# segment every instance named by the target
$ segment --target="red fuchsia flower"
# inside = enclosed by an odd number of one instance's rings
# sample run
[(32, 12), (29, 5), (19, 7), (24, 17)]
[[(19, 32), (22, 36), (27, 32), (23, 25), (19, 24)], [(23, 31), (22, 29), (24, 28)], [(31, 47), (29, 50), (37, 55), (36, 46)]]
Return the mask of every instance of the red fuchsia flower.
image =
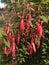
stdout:
[(31, 39), (31, 45), (32, 43), (34, 53), (36, 53), (36, 49), (34, 41), (34, 38)]
[(5, 45), (3, 49), (5, 55), (7, 56), (5, 57), (8, 57), (8, 53), (7, 48)]
[(34, 51), (35, 54), (36, 52), (36, 48), (34, 43), (34, 39), (32, 37), (31, 42), (31, 43), (28, 48), (28, 49), (30, 53), (30, 55), (32, 55)]
[(19, 45), (20, 43), (20, 32), (18, 30), (17, 42)]
[(27, 23), (27, 29), (31, 28), (30, 27), (30, 22), (31, 24), (30, 18)]
[(6, 28), (6, 33), (8, 34), (11, 30), (9, 26)]
[(33, 53), (33, 47), (31, 43), (28, 48), (30, 55), (34, 54)]
[(20, 22), (20, 29), (23, 33), (24, 31), (24, 27), (25, 29), (24, 25), (25, 27), (24, 20), (24, 16), (22, 16), (22, 18)]
[(16, 49), (15, 51), (16, 44), (15, 43), (15, 39), (16, 38), (12, 37), (11, 47), (10, 50), (13, 58), (15, 58), (15, 53)]
[(38, 37), (41, 38), (43, 32), (42, 23), (43, 22), (39, 21), (36, 29)]
[(26, 30), (26, 34), (28, 35), (30, 27), (30, 22), (32, 21), (28, 20), (27, 24), (26, 27), (27, 25)]
[(9, 20), (6, 24), (5, 33), (8, 34), (11, 30), (10, 26), (10, 22)]
[(6, 34), (8, 34), (11, 30), (10, 26), (6, 26), (5, 31)]
[(42, 23), (40, 19), (39, 18), (37, 28), (36, 28), (38, 39), (37, 48), (41, 47), (40, 46), (40, 38), (42, 37), (43, 33)]
[(26, 34), (28, 35), (31, 22), (31, 14), (28, 14), (28, 21), (26, 25)]
[(12, 34), (10, 31), (7, 36), (7, 38), (11, 43)]
[(31, 14), (28, 14), (28, 18), (27, 27), (28, 30), (30, 28), (31, 20)]

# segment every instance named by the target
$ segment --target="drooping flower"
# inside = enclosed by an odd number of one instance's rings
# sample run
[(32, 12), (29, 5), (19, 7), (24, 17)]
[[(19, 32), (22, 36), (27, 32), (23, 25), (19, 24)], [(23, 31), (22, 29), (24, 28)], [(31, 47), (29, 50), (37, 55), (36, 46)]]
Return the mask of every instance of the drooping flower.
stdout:
[(34, 39), (32, 37), (31, 42), (28, 48), (28, 49), (30, 53), (30, 55), (32, 55), (34, 51), (35, 54), (36, 52), (36, 48), (34, 43)]
[(34, 53), (36, 53), (36, 49), (34, 41), (34, 38), (31, 39), (31, 45), (32, 43)]
[(10, 31), (7, 36), (7, 41), (8, 39), (11, 43), (12, 33)]
[(8, 56), (8, 51), (6, 46), (4, 46), (3, 49), (3, 51), (6, 56), (7, 58)]
[(18, 31), (17, 39), (17, 43), (20, 44), (20, 32)]
[(7, 21), (5, 31), (6, 35), (7, 34), (11, 31), (10, 22), (11, 21)]
[(27, 25), (27, 29), (31, 28), (30, 27), (31, 21), (31, 14), (28, 14), (28, 21), (26, 27)]
[(26, 34), (28, 35), (30, 27), (31, 21), (31, 14), (28, 14), (28, 20), (26, 26)]
[(40, 39), (41, 37), (43, 32), (42, 23), (43, 22), (39, 21), (36, 29), (37, 34)]
[(24, 16), (22, 16), (22, 18), (20, 22), (20, 29), (23, 33), (24, 31), (24, 27), (25, 29), (24, 25), (25, 27), (24, 20)]
[(11, 30), (9, 26), (7, 28), (6, 26), (5, 33), (8, 34)]
[(38, 38), (37, 48), (39, 48), (41, 44), (40, 45), (40, 40), (43, 34), (42, 22), (39, 18), (38, 23), (36, 30)]
[(12, 37), (11, 46), (10, 50), (13, 58), (15, 58), (16, 55), (15, 54), (16, 49), (15, 51), (16, 44), (15, 43), (15, 39), (16, 38)]
[(28, 50), (31, 56), (33, 53), (33, 47), (31, 43), (28, 48)]

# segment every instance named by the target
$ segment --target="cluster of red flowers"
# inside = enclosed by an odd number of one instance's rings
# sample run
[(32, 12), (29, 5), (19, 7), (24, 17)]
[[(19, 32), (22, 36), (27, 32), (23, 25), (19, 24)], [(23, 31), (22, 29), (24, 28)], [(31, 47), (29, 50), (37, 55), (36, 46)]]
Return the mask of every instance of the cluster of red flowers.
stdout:
[[(7, 40), (9, 40), (11, 44), (10, 49), (11, 54), (14, 59), (16, 56), (16, 50), (17, 52), (16, 47), (19, 47), (16, 45), (20, 45), (21, 43), (21, 34), (25, 33), (26, 37), (25, 38), (29, 36), (29, 32), (31, 34), (31, 38), (30, 36), (31, 41), (29, 42), (30, 44), (29, 43), (27, 50), (28, 48), (28, 52), (29, 52), (31, 56), (34, 52), (35, 54), (37, 50), (40, 46), (40, 40), (43, 33), (42, 22), (39, 18), (38, 21), (38, 23), (36, 27), (36, 33), (34, 38), (34, 34), (33, 36), (29, 31), (30, 29), (31, 19), (31, 15), (30, 14), (26, 15), (28, 16), (28, 21), (26, 23), (26, 27), (25, 24), (24, 19), (24, 15), (22, 16), (19, 27), (19, 31), (18, 31), (16, 40), (15, 42), (15, 38), (13, 34), (12, 33), (11, 26), (10, 25), (10, 21), (7, 22), (5, 32), (7, 35)], [(4, 46), (4, 50), (3, 48), (5, 54), (6, 54), (7, 57), (8, 55), (8, 51), (6, 46)], [(37, 35), (38, 41), (37, 45), (35, 45), (35, 38)], [(22, 38), (23, 40), (23, 37)]]
[[(7, 40), (9, 40), (11, 44), (10, 49), (11, 54), (14, 59), (15, 57), (15, 50), (16, 52), (15, 47), (16, 49), (15, 39), (13, 35), (12, 34), (11, 26), (10, 25), (10, 21), (8, 21), (6, 25), (5, 33), (7, 34)], [(4, 46), (4, 52), (6, 55), (7, 57), (8, 55), (8, 51), (6, 46)]]

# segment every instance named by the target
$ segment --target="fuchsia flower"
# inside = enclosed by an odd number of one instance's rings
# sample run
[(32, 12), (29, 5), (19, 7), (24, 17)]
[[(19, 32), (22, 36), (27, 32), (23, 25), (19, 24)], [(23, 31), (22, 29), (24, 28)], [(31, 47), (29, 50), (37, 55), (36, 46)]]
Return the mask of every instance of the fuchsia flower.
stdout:
[(23, 33), (24, 31), (24, 27), (25, 29), (24, 25), (25, 27), (24, 22), (24, 16), (22, 16), (22, 18), (20, 22), (20, 29)]
[(8, 34), (11, 30), (9, 26), (7, 28), (6, 26), (5, 33)]
[(30, 27), (30, 24), (31, 22), (29, 18), (27, 24), (27, 29), (31, 28)]
[(28, 35), (30, 27), (31, 21), (31, 16), (32, 15), (28, 14), (28, 21), (26, 25), (26, 34)]
[(7, 36), (7, 38), (11, 43), (12, 34), (10, 31)]
[(40, 19), (39, 18), (37, 28), (36, 28), (38, 39), (37, 48), (41, 47), (40, 46), (40, 38), (42, 37), (43, 33), (42, 23)]
[(36, 29), (38, 37), (41, 38), (43, 32), (42, 23), (43, 22), (39, 21)]
[(31, 45), (32, 43), (34, 53), (36, 53), (36, 49), (33, 37), (31, 40)]
[(27, 27), (28, 30), (30, 28), (31, 20), (31, 14), (28, 14), (28, 18)]
[(31, 42), (28, 48), (28, 49), (30, 53), (30, 55), (32, 55), (34, 51), (35, 54), (36, 52), (36, 48), (34, 43), (34, 39), (32, 37)]
[(33, 53), (33, 47), (31, 43), (28, 48), (30, 55), (34, 54)]
[(8, 21), (6, 24), (6, 26), (5, 33), (8, 34), (11, 30), (10, 26), (10, 22)]
[(18, 32), (17, 41), (18, 44), (20, 44), (20, 32)]
[(8, 58), (8, 53), (7, 48), (8, 47), (4, 46), (3, 51)]
[(15, 53), (16, 49), (15, 51), (16, 44), (15, 43), (15, 39), (16, 38), (12, 37), (11, 47), (10, 50), (13, 58), (15, 58)]

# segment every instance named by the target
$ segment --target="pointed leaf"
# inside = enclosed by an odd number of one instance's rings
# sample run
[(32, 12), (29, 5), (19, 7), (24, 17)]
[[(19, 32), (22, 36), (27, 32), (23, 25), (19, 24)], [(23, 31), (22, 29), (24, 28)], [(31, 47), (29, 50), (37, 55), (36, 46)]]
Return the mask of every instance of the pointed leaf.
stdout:
[(4, 39), (4, 44), (8, 47), (10, 48), (10, 42)]

